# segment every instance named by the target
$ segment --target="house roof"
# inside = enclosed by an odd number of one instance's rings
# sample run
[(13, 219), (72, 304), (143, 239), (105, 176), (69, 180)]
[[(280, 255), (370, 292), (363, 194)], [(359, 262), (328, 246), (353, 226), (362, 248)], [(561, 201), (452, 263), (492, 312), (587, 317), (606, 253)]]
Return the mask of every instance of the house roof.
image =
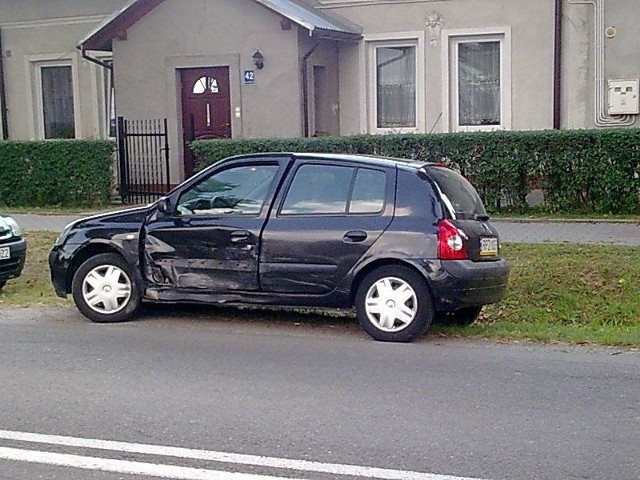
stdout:
[[(301, 0), (252, 0), (294, 23), (308, 30), (310, 36), (348, 42), (357, 42), (362, 36), (362, 28), (337, 15), (315, 9), (312, 5)], [(78, 43), (78, 47), (82, 50), (112, 50), (112, 39), (125, 35), (127, 30), (157, 6), (165, 0), (132, 0), (106, 19)]]

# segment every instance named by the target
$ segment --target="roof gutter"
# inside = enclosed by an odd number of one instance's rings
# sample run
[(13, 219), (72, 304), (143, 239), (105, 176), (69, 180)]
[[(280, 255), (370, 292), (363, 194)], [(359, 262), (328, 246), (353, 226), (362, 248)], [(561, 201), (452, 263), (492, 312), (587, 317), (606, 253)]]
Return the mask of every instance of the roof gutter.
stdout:
[(6, 141), (9, 137), (8, 126), (8, 109), (6, 103), (7, 98), (6, 95), (5, 83), (4, 66), (4, 51), (2, 45), (2, 32), (0, 28), (0, 118), (2, 133), (2, 139)]
[(93, 57), (90, 56), (85, 49), (83, 45), (80, 45), (76, 48), (81, 51), (82, 57), (82, 58), (109, 70), (110, 70), (114, 69), (112, 65), (102, 61), (97, 58)]

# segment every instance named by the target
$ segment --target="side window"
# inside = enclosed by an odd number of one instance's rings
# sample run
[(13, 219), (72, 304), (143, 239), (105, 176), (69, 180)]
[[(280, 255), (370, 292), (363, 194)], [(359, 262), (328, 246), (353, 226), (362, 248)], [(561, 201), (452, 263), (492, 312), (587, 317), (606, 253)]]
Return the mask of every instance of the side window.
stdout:
[(214, 216), (227, 215), (258, 215), (262, 207), (278, 169), (278, 165), (258, 165), (233, 167), (216, 173), (187, 189), (178, 199), (177, 212), (181, 215), (210, 215)]
[(383, 210), (385, 197), (386, 185), (386, 175), (383, 171), (359, 168), (357, 172), (348, 212), (354, 214), (366, 214), (379, 213)]
[(297, 171), (287, 194), (280, 213), (285, 215), (296, 214), (338, 214), (347, 212), (347, 202), (355, 169), (350, 167), (327, 165), (315, 165), (307, 164), (300, 167)]
[(280, 214), (285, 215), (357, 214), (376, 214), (382, 211), (384, 204), (386, 185), (386, 174), (382, 171), (369, 169), (330, 165), (313, 165), (307, 164), (300, 167), (297, 171), (285, 198)]

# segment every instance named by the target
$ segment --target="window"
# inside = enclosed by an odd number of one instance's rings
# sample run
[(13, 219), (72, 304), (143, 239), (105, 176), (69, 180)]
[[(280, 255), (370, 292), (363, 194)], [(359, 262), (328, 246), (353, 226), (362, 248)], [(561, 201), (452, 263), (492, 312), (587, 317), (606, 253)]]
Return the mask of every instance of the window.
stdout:
[(316, 165), (308, 164), (302, 166), (297, 170), (286, 196), (280, 213), (284, 215), (316, 215), (339, 214), (376, 214), (383, 210), (386, 185), (386, 176), (384, 172), (370, 169), (340, 166)]
[(203, 76), (196, 81), (192, 90), (194, 94), (212, 93), (214, 94), (219, 93), (219, 87), (217, 79), (207, 76)]
[(358, 169), (355, 180), (349, 208), (349, 213), (378, 213), (383, 210), (386, 186), (386, 176), (384, 172), (376, 170), (364, 169)]
[(416, 59), (415, 46), (399, 46), (397, 47), (376, 47), (376, 76), (377, 128), (416, 127)]
[(462, 126), (501, 125), (501, 88), (500, 41), (484, 41), (482, 42), (461, 42), (457, 44), (458, 94), (458, 124)]
[(511, 101), (509, 67), (510, 63), (509, 32), (506, 28), (502, 33), (494, 34), (458, 35), (454, 32), (448, 35), (449, 55), (449, 94), (446, 100), (451, 104), (449, 122), (451, 130), (487, 130), (511, 128)]
[(275, 165), (254, 165), (233, 167), (214, 174), (186, 190), (181, 196), (178, 202), (177, 210), (179, 215), (207, 215), (211, 216), (234, 215), (259, 215), (279, 166)]
[(425, 103), (424, 87), (425, 83), (424, 66), (424, 32), (400, 32), (388, 34), (372, 34), (365, 37), (366, 70), (363, 75), (363, 93), (366, 97), (367, 110), (366, 114), (367, 118), (368, 130), (373, 133), (404, 132), (424, 131)]
[(54, 139), (75, 138), (74, 98), (73, 87), (72, 66), (43, 66), (40, 73), (41, 81), (44, 135), (44, 139)]

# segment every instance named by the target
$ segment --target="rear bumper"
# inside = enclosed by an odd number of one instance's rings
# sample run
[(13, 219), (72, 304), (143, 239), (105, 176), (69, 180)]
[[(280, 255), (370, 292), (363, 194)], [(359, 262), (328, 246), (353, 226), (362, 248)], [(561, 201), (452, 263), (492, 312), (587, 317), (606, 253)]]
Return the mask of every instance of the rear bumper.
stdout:
[(0, 281), (5, 281), (9, 279), (18, 277), (21, 275), (25, 262), (26, 256), (27, 244), (25, 240), (21, 240), (13, 242), (0, 244), (1, 248), (9, 247), (10, 251), (10, 257), (7, 259), (0, 260)]
[(475, 262), (468, 260), (458, 261), (440, 261), (440, 267), (430, 277), (430, 282), (433, 292), (437, 310), (452, 310), (465, 307), (480, 306), (498, 302), (506, 296), (510, 269), (507, 260), (480, 262)]

